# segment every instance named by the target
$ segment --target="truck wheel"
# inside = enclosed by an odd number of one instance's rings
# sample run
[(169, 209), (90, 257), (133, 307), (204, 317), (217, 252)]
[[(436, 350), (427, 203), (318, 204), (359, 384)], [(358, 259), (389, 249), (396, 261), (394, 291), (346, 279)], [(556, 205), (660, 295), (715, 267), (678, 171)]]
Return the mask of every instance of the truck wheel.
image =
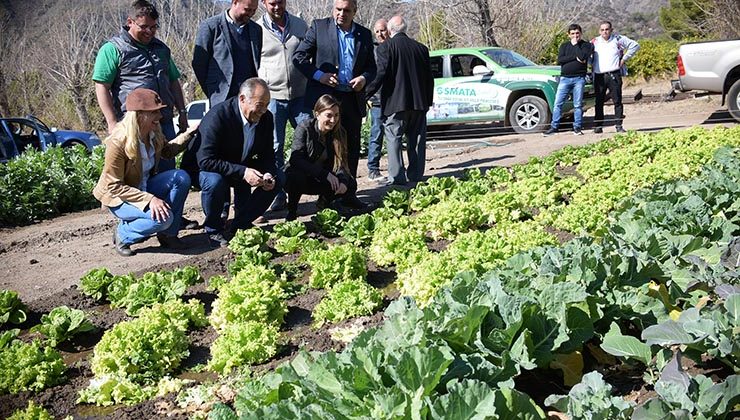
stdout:
[(528, 95), (515, 100), (508, 112), (509, 122), (515, 132), (522, 134), (534, 133), (544, 131), (550, 121), (550, 111), (547, 102), (538, 96)]
[(728, 104), (728, 109), (730, 114), (736, 121), (740, 122), (740, 78), (733, 83), (728, 92), (727, 100)]

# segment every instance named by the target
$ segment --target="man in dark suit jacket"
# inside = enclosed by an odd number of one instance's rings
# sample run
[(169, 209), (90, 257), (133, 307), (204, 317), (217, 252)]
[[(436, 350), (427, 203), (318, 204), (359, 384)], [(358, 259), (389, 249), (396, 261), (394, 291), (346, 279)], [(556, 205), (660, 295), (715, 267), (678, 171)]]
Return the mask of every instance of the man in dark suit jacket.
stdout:
[[(293, 58), (293, 63), (308, 79), (304, 103), (304, 112), (309, 115), (317, 99), (324, 94), (330, 94), (341, 102), (341, 123), (347, 132), (348, 142), (348, 162), (352, 176), (356, 176), (360, 152), (360, 135), (362, 120), (366, 113), (365, 98), (365, 85), (375, 78), (376, 70), (372, 34), (369, 29), (353, 21), (357, 8), (357, 0), (335, 0), (332, 13), (334, 17), (314, 20), (305, 37), (295, 52)], [(344, 203), (354, 207), (363, 204), (353, 196), (345, 199)]]
[[(405, 20), (400, 16), (395, 16), (387, 23), (391, 38), (378, 47), (377, 58), (377, 77), (368, 87), (368, 95), (372, 95), (382, 84), (381, 97), (381, 111), (386, 120), (384, 124), (384, 133), (387, 140), (389, 168), (389, 182), (396, 184), (404, 184), (408, 181), (420, 181), (423, 177), (425, 162), (426, 114), (433, 101), (434, 80), (431, 70), (429, 51), (427, 47), (407, 36), (405, 32), (407, 26)], [(401, 152), (401, 144), (404, 133), (407, 140), (408, 168), (405, 172)]]
[(247, 79), (258, 75), (262, 46), (262, 28), (256, 23), (250, 20), (258, 6), (258, 0), (232, 0), (230, 9), (209, 18), (202, 22), (197, 33), (192, 63), (193, 70), (202, 89), (210, 101), (211, 107), (229, 98), (237, 95), (241, 83)]
[(233, 186), (235, 214), (231, 227), (232, 231), (251, 227), (252, 221), (264, 213), (274, 198), (279, 182), (275, 177), (276, 171), (273, 146), (273, 116), (267, 109), (270, 98), (269, 89), (266, 83), (257, 77), (246, 80), (240, 87), (238, 96), (229, 99), (211, 108), (201, 121), (199, 128), (201, 143), (196, 155), (200, 170), (199, 179), (202, 190), (201, 198), (205, 216), (204, 226), (213, 246), (226, 246), (231, 232), (224, 232), (225, 221), (221, 218), (224, 203), (228, 198), (229, 188)]

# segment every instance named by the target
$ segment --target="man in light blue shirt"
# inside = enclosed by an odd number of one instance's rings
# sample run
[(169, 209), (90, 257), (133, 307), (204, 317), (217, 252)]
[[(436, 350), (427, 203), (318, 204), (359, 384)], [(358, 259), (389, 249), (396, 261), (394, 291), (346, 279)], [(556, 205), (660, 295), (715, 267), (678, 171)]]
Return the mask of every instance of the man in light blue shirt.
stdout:
[[(375, 78), (376, 68), (371, 30), (353, 21), (357, 8), (357, 0), (335, 0), (331, 17), (314, 21), (293, 56), (293, 63), (308, 80), (304, 102), (304, 112), (310, 113), (317, 99), (324, 94), (330, 94), (341, 102), (341, 124), (347, 133), (348, 147), (348, 164), (352, 176), (356, 177), (360, 151), (360, 135), (362, 119), (366, 115), (365, 96), (365, 86)], [(342, 204), (359, 209), (365, 205), (355, 197), (346, 197)]]

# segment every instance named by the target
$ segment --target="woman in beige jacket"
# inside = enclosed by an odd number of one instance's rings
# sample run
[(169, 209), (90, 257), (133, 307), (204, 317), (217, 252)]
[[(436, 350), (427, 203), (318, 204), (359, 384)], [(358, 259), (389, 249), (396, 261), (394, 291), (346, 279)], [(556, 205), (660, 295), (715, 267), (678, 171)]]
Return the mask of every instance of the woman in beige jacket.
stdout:
[(116, 251), (122, 256), (130, 256), (136, 254), (129, 246), (143, 241), (155, 234), (163, 247), (181, 249), (187, 247), (178, 237), (184, 202), (190, 187), (190, 178), (185, 171), (178, 169), (157, 173), (159, 158), (172, 158), (182, 151), (197, 129), (197, 125), (167, 143), (159, 124), (161, 117), (160, 110), (166, 106), (157, 93), (150, 89), (136, 88), (126, 98), (126, 115), (115, 127), (112, 134), (103, 141), (106, 147), (104, 167), (98, 182), (93, 191), (94, 196), (120, 220), (113, 237)]

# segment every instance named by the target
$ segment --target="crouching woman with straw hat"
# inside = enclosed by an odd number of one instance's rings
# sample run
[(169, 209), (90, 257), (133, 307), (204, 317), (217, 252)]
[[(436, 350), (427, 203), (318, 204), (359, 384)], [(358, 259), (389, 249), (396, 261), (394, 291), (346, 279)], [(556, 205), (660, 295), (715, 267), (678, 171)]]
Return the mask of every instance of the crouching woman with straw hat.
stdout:
[(104, 168), (92, 194), (120, 220), (114, 232), (113, 241), (117, 253), (122, 256), (134, 255), (131, 245), (141, 242), (156, 234), (158, 240), (162, 247), (174, 249), (183, 249), (187, 246), (177, 237), (184, 205), (191, 182), (189, 175), (183, 170), (175, 169), (157, 173), (159, 158), (172, 158), (182, 151), (195, 133), (197, 126), (191, 128), (168, 143), (158, 122), (162, 117), (160, 111), (165, 105), (157, 93), (150, 89), (136, 88), (126, 98), (126, 112), (123, 119), (117, 123), (111, 135), (104, 140), (106, 149)]

